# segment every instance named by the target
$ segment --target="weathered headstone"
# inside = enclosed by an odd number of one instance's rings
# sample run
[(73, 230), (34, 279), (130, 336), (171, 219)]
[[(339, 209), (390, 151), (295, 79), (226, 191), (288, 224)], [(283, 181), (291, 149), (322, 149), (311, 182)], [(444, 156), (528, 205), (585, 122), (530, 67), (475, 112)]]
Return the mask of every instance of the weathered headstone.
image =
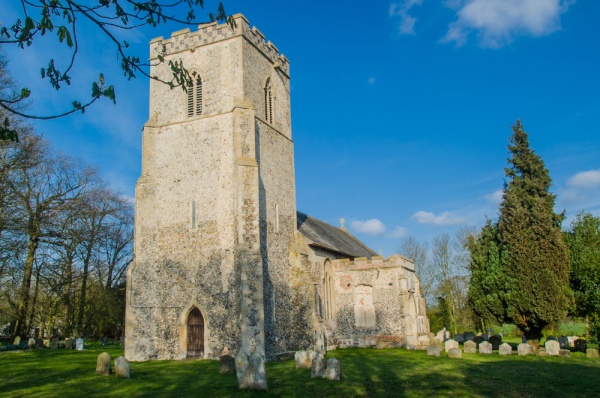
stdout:
[(458, 343), (460, 344), (464, 342), (465, 340), (463, 334), (459, 334), (461, 333), (454, 335), (454, 340)]
[(477, 352), (477, 345), (474, 341), (468, 340), (464, 343), (464, 351), (465, 353), (474, 354)]
[(569, 345), (570, 347), (574, 347), (574, 342), (581, 338), (578, 336), (567, 336), (568, 342), (569, 340)]
[(499, 346), (499, 355), (512, 355), (512, 345), (511, 347), (508, 343), (504, 343)]
[(464, 336), (465, 341), (473, 341), (475, 337), (475, 333), (473, 332), (466, 332), (465, 331)]
[(489, 335), (484, 333), (479, 336), (484, 340), (482, 341), (488, 341), (489, 337)]
[(79, 338), (77, 339), (76, 340), (76, 350), (80, 351), (84, 350), (84, 340), (83, 338)]
[(518, 345), (518, 355), (520, 356), (524, 356), (528, 355), (532, 353), (532, 346), (526, 343), (523, 343)]
[(235, 359), (238, 387), (241, 389), (250, 389), (267, 391), (268, 387), (265, 368), (265, 360), (261, 355), (255, 352), (249, 355), (247, 355), (242, 349)]
[(65, 349), (70, 350), (72, 350), (73, 349), (74, 341), (72, 338), (69, 338), (65, 339)]
[(450, 349), (459, 347), (458, 342), (452, 339), (448, 340), (444, 343), (446, 353), (447, 351), (448, 353)]
[(60, 340), (56, 337), (55, 337), (51, 339), (51, 349), (58, 349), (59, 341)]
[(492, 343), (493, 350), (498, 350), (500, 346), (502, 343), (502, 336), (498, 335), (494, 335), (494, 336), (489, 337), (488, 341), (491, 345)]
[(312, 362), (316, 355), (317, 355), (317, 351), (311, 350), (313, 351), (298, 351), (294, 354), (296, 369), (310, 369), (312, 366)]
[(545, 344), (546, 352), (548, 356), (558, 356), (559, 354), (560, 346), (557, 340), (547, 340)]
[(485, 341), (479, 344), (479, 353), (482, 354), (492, 354), (492, 350), (493, 350), (492, 344), (486, 341)]
[(130, 366), (129, 362), (125, 357), (121, 356), (120, 356), (115, 359), (114, 364), (115, 368), (114, 371), (117, 376), (125, 378), (130, 378)]
[(96, 374), (105, 375), (109, 375), (111, 370), (110, 363), (111, 365), (111, 356), (108, 352), (103, 352), (98, 356), (97, 361)]
[(428, 356), (432, 356), (439, 357), (441, 352), (441, 348), (439, 346), (435, 345), (430, 345), (427, 349), (427, 354)]
[(312, 362), (311, 371), (311, 378), (323, 378), (325, 375), (326, 368), (327, 364), (322, 353), (318, 353), (315, 357)]
[(561, 349), (568, 349), (569, 347), (569, 342), (567, 337), (565, 336), (559, 336), (558, 341)]
[(542, 357), (544, 357), (548, 356), (548, 355), (545, 348), (541, 348), (537, 351), (536, 356)]
[(235, 360), (232, 356), (228, 355), (223, 355), (221, 356), (220, 357), (220, 373), (223, 374), (231, 373), (235, 373)]
[(582, 352), (586, 352), (587, 348), (587, 344), (586, 340), (582, 339), (579, 339), (574, 341), (574, 345), (576, 350)]
[(36, 341), (34, 337), (28, 339), (28, 347), (30, 348), (34, 348), (35, 346)]
[(443, 343), (445, 340), (445, 335), (446, 331), (445, 328), (438, 332), (434, 338), (434, 340), (439, 341), (437, 342)]
[(456, 358), (454, 359), (462, 358), (462, 350), (459, 348), (451, 348), (448, 352), (448, 357), (451, 358)]
[(35, 344), (35, 348), (45, 348), (44, 341), (43, 339), (39, 338), (37, 338)]
[(524, 333), (521, 337), (522, 337), (522, 342), (523, 344), (527, 343), (527, 339)]
[(570, 357), (570, 350), (566, 349), (560, 349), (559, 352), (559, 356), (562, 357)]
[(107, 336), (102, 336), (101, 339), (101, 343), (104, 347), (107, 343)]
[(481, 336), (476, 336), (473, 341), (474, 342), (475, 342), (478, 347), (482, 342), (487, 341)]
[(588, 348), (586, 351), (586, 356), (589, 358), (599, 358), (598, 349), (594, 349)]
[(341, 372), (341, 365), (339, 360), (335, 358), (332, 358), (327, 360), (327, 364), (324, 378), (331, 380), (340, 380)]
[(19, 346), (21, 341), (21, 337), (20, 336), (16, 336), (13, 341), (13, 345), (18, 346)]
[(558, 341), (558, 340), (555, 336), (551, 335), (549, 335), (546, 339), (546, 341)]

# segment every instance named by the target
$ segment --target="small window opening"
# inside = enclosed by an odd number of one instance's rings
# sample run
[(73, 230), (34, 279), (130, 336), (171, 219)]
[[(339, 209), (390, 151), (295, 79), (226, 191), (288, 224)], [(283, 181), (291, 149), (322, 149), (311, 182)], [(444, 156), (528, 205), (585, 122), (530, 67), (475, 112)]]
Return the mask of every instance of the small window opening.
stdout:
[(192, 71), (192, 80), (191, 85), (188, 85), (187, 90), (187, 113), (188, 117), (196, 116), (202, 114), (203, 100), (202, 85), (202, 81), (200, 75), (196, 71)]
[(270, 77), (267, 81), (265, 88), (265, 120), (269, 123), (273, 124), (273, 102), (272, 87), (270, 79)]

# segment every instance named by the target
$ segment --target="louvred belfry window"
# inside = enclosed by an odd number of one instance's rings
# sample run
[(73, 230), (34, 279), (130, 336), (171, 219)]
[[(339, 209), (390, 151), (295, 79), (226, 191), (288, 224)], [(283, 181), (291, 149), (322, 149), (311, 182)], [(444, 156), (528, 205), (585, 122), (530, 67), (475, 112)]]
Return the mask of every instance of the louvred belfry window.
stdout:
[(265, 90), (265, 120), (269, 123), (273, 124), (273, 101), (272, 88), (270, 78), (268, 78), (266, 83)]
[(200, 76), (197, 72), (193, 71), (192, 74), (192, 84), (188, 85), (187, 92), (187, 113), (188, 117), (196, 116), (202, 114), (203, 99), (202, 86), (202, 81)]

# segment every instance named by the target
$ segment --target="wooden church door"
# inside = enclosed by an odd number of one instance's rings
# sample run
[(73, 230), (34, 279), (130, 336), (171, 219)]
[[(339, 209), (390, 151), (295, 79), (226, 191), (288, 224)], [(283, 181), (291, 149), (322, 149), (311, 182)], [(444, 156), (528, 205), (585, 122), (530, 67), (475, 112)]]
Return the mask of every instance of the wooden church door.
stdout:
[(188, 316), (187, 327), (187, 357), (202, 357), (204, 353), (204, 320), (202, 314), (198, 308), (194, 308)]

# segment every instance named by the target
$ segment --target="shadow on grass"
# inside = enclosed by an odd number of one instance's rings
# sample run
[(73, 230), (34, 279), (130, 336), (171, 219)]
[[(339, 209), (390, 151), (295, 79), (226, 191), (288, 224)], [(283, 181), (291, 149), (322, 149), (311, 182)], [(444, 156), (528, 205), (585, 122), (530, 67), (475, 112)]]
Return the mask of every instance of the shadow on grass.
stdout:
[(153, 361), (141, 363), (131, 363), (132, 379), (123, 379), (112, 376), (98, 376), (94, 374), (97, 355), (106, 350), (113, 358), (123, 354), (119, 346), (109, 347), (98, 347), (85, 351), (44, 350), (0, 353), (0, 390), (3, 396), (76, 397), (115, 396), (138, 397), (276, 397), (430, 397), (447, 396), (478, 397), (569, 397), (600, 396), (600, 391), (595, 382), (600, 369), (600, 361), (589, 359), (582, 355), (574, 355), (570, 358), (549, 358), (467, 354), (461, 359), (450, 359), (444, 354), (439, 358), (427, 356), (425, 352), (400, 349), (377, 350), (371, 349), (349, 349), (330, 352), (327, 356), (338, 358), (342, 365), (342, 380), (338, 382), (310, 378), (310, 370), (297, 370), (293, 361), (268, 363), (269, 393), (238, 390), (236, 376), (232, 374), (219, 375), (219, 361)]

